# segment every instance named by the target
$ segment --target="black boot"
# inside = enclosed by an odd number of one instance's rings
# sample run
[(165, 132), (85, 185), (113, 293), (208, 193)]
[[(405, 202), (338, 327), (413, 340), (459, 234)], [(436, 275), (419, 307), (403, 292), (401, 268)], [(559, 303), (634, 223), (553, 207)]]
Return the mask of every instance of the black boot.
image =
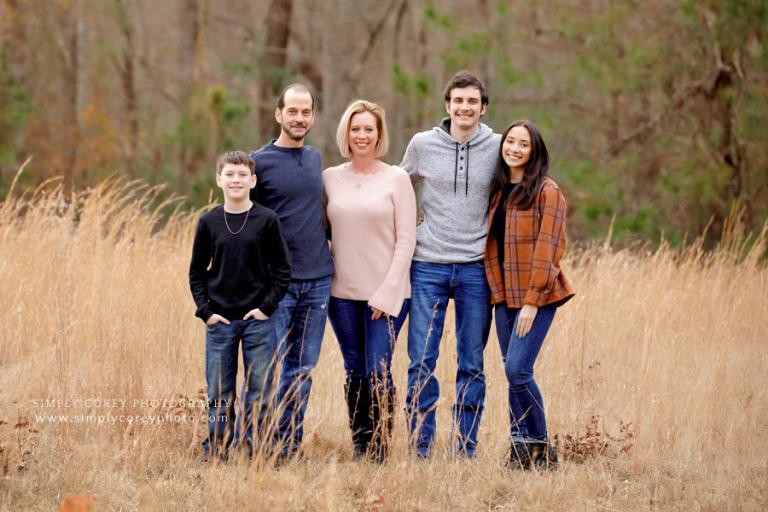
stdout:
[(351, 430), (354, 449), (354, 458), (360, 458), (366, 456), (373, 433), (373, 428), (370, 417), (371, 399), (367, 384), (366, 382), (350, 382), (345, 385), (345, 395), (348, 408), (349, 425)]
[(371, 446), (371, 460), (376, 463), (381, 464), (385, 462), (388, 456), (393, 426), (393, 421), (395, 409), (396, 397), (394, 389), (384, 391), (379, 387), (377, 391), (371, 393), (371, 415), (373, 435)]
[(532, 444), (531, 457), (534, 467), (539, 470), (556, 470), (558, 466), (558, 455), (555, 447), (546, 442), (541, 442)]
[(506, 464), (509, 469), (516, 470), (528, 470), (530, 469), (532, 457), (531, 452), (532, 445), (525, 442), (512, 442), (510, 449), (509, 458)]

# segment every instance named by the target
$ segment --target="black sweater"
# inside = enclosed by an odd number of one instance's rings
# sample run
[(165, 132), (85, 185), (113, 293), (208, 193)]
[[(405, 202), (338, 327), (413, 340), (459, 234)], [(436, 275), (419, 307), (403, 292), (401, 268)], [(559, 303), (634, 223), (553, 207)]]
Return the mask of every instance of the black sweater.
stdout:
[[(490, 235), (495, 238), (498, 245), (498, 260), (500, 269), (504, 269), (504, 246), (506, 235), (506, 209), (510, 196), (514, 197), (517, 191), (513, 192), (517, 184), (507, 183), (503, 189), (501, 198), (495, 211), (491, 213), (491, 220)], [(504, 277), (504, 271), (501, 272), (502, 282)]]
[[(250, 310), (257, 308), (267, 316), (271, 316), (287, 290), (291, 275), (288, 251), (277, 214), (255, 203), (248, 212), (237, 214), (225, 214), (230, 229), (226, 227), (223, 206), (216, 207), (201, 217), (196, 230), (189, 273), (190, 288), (197, 307), (195, 315), (206, 321), (215, 313), (223, 316), (229, 320), (241, 319)], [(230, 231), (238, 232), (242, 226), (243, 230), (234, 236)]]

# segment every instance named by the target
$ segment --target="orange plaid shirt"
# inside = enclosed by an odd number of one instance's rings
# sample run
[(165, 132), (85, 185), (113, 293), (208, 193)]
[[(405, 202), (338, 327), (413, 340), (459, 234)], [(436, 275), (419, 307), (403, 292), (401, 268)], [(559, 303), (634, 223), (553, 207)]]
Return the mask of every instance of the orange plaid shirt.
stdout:
[(502, 193), (495, 194), (491, 201), (484, 261), (485, 270), (491, 293), (491, 303), (496, 304), (505, 303), (510, 308), (520, 308), (526, 304), (541, 306), (554, 303), (563, 304), (575, 294), (568, 280), (560, 269), (560, 261), (567, 245), (565, 229), (566, 203), (560, 189), (552, 179), (545, 178), (540, 191), (534, 202), (533, 207), (527, 210), (519, 210), (510, 202), (506, 203), (503, 278), (498, 256), (499, 242), (490, 232), (494, 212), (498, 208)]

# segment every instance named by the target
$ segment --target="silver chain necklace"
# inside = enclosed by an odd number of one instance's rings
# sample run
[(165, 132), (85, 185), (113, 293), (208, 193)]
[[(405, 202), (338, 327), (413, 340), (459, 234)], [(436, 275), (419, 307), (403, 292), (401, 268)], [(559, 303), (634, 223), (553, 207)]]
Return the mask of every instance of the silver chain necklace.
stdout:
[(235, 235), (239, 234), (244, 228), (247, 222), (251, 208), (246, 211), (245, 219), (240, 229), (236, 232), (231, 229), (228, 223), (227, 218), (226, 209), (222, 208), (224, 215), (225, 224), (230, 234)]
[(354, 171), (351, 167), (351, 162), (346, 162), (345, 167), (349, 173), (350, 172), (354, 181), (355, 182), (353, 186), (357, 189), (361, 189), (364, 185), (363, 180), (367, 176), (378, 173), (374, 171), (364, 172), (358, 172)]

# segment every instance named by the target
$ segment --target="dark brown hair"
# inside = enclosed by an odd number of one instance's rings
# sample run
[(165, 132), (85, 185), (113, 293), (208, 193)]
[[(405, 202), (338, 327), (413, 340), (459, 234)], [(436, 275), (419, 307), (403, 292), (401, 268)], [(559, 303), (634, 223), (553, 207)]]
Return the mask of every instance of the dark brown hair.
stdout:
[(216, 169), (216, 173), (220, 174), (223, 168), (226, 164), (241, 165), (247, 165), (252, 175), (255, 174), (255, 164), (251, 157), (244, 151), (235, 150), (224, 153), (217, 159)]
[(481, 92), (481, 105), (488, 105), (489, 101), (489, 98), (487, 90), (481, 80), (467, 71), (463, 70), (453, 75), (446, 84), (444, 90), (444, 99), (446, 102), (450, 102), (452, 89), (456, 88), (475, 87)]

